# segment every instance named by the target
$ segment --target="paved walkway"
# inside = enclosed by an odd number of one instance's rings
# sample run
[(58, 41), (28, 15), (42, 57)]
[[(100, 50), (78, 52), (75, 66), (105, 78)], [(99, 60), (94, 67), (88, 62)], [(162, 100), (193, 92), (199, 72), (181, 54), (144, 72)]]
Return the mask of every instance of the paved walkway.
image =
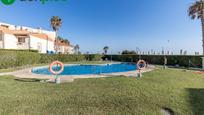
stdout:
[[(73, 79), (87, 78), (91, 78), (108, 77), (117, 76), (122, 75), (127, 77), (131, 76), (135, 76), (140, 72), (137, 70), (134, 71), (124, 72), (111, 73), (107, 74), (91, 75), (61, 75), (60, 78), (62, 82), (72, 82), (75, 80)], [(12, 75), (19, 78), (31, 78), (46, 79), (50, 79), (48, 80), (53, 81), (54, 79), (54, 75), (48, 75), (36, 74), (31, 72), (32, 68), (28, 68), (26, 69), (18, 70), (13, 72), (1, 73), (0, 72), (0, 76), (5, 75)], [(151, 65), (149, 65), (146, 69), (141, 71), (142, 73), (151, 71), (155, 69), (155, 66)]]

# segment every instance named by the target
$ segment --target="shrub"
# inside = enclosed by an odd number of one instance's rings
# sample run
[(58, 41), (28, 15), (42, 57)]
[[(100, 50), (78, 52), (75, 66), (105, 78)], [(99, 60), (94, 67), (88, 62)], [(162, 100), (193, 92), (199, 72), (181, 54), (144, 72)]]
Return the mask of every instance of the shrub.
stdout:
[(27, 49), (26, 50), (22, 49), (17, 49), (19, 50), (15, 49), (0, 49), (0, 51), (17, 51), (30, 52), (36, 52), (37, 54), (38, 50), (37, 50), (29, 49), (31, 50)]
[(59, 54), (55, 55), (57, 54), (50, 54), (52, 55), (46, 54), (41, 54), (40, 64), (41, 63), (50, 63), (55, 60), (58, 60), (64, 62), (72, 62), (83, 61), (87, 60), (92, 61), (100, 61), (102, 59), (102, 55), (95, 54), (87, 55), (75, 55)]
[(85, 54), (85, 59), (89, 61), (100, 61), (102, 59), (102, 55), (98, 54), (87, 54), (86, 56)]
[(41, 54), (34, 52), (30, 52), (26, 50), (0, 50), (0, 69), (5, 68), (21, 66), (36, 64), (41, 63), (50, 63), (56, 60), (58, 60), (64, 62), (72, 62), (83, 61), (89, 58), (89, 61), (97, 61), (101, 60), (102, 55), (94, 55), (96, 54), (88, 55), (77, 55), (53, 54)]
[(41, 54), (40, 64), (41, 63), (50, 63), (55, 60), (58, 60), (62, 62), (68, 62), (81, 61), (85, 60), (85, 56), (83, 55), (74, 55), (60, 54), (51, 54), (53, 55), (47, 54)]
[(142, 59), (146, 61), (151, 64), (165, 65), (164, 64), (164, 57), (168, 58), (167, 59), (167, 65), (171, 65), (174, 66), (178, 64), (179, 66), (190, 67), (201, 67), (202, 65), (202, 61), (201, 57), (203, 56), (199, 56), (185, 55), (186, 56), (182, 55), (166, 55), (168, 56), (160, 55), (140, 55), (142, 56), (136, 55), (105, 55), (102, 57), (104, 61), (107, 57), (108, 60), (118, 61), (127, 62), (136, 62), (140, 59)]
[(18, 51), (4, 50), (0, 50), (0, 66), (1, 70), (3, 68), (15, 67), (18, 66), (29, 65), (36, 64), (38, 63), (40, 58), (40, 54), (32, 52), (24, 51)]

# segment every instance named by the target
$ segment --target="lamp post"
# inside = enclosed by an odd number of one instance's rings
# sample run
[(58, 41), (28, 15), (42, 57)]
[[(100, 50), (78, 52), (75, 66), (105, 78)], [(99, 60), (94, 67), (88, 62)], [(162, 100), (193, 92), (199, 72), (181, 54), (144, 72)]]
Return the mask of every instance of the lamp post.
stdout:
[(136, 46), (136, 51), (139, 56), (139, 61), (141, 58), (141, 52), (139, 48), (137, 47)]
[(167, 60), (164, 49), (162, 46), (162, 54), (164, 57), (164, 69), (168, 68), (166, 67), (167, 61)]
[(112, 50), (111, 52), (111, 63), (112, 61)]

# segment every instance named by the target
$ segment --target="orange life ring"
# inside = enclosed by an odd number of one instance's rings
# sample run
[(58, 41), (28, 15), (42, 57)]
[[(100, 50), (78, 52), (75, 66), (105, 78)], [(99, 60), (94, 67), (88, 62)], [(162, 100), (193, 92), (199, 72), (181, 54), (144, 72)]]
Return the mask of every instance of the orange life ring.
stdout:
[[(62, 62), (58, 61), (56, 61), (52, 62), (49, 66), (49, 70), (52, 74), (57, 75), (63, 72), (64, 68), (64, 64)], [(56, 64), (60, 66), (60, 70), (58, 71), (54, 71), (52, 67), (55, 65), (56, 65)]]
[[(139, 60), (137, 63), (137, 68), (140, 70), (144, 69), (147, 65), (145, 61), (143, 60)], [(143, 67), (140, 67), (141, 64), (143, 64)]]

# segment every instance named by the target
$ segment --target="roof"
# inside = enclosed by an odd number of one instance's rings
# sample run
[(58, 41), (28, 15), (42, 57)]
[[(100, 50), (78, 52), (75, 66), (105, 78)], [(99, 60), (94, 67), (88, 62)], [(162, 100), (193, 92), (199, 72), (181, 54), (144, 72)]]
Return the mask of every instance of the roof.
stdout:
[[(70, 45), (64, 42), (58, 41), (57, 45), (64, 46), (68, 46)], [(55, 43), (56, 45), (56, 42)]]
[(8, 28), (1, 26), (0, 27), (0, 31), (2, 31), (4, 33), (12, 34), (11, 30), (8, 29)]
[(31, 33), (25, 30), (11, 30), (12, 32), (12, 34), (16, 35), (20, 34), (24, 34), (29, 35), (27, 34)]
[(46, 35), (47, 34), (41, 33), (32, 33), (26, 30), (11, 30), (5, 27), (1, 26), (0, 27), (0, 31), (4, 32), (2, 33), (17, 35), (29, 35), (39, 38), (47, 40), (47, 39), (51, 41), (54, 41)]
[(54, 41), (46, 35), (47, 34), (39, 33), (31, 33), (30, 35), (35, 37), (47, 40)]
[[(27, 35), (29, 35), (39, 38), (51, 41), (55, 41), (53, 39), (49, 38), (47, 34), (41, 33), (33, 33), (26, 30), (10, 30), (9, 28), (5, 27), (4, 27), (0, 25), (0, 31), (7, 34), (12, 34), (18, 36), (24, 35), (22, 36)], [(74, 47), (70, 44), (68, 44), (64, 42), (60, 41), (58, 41), (58, 44), (61, 46), (69, 46)]]

